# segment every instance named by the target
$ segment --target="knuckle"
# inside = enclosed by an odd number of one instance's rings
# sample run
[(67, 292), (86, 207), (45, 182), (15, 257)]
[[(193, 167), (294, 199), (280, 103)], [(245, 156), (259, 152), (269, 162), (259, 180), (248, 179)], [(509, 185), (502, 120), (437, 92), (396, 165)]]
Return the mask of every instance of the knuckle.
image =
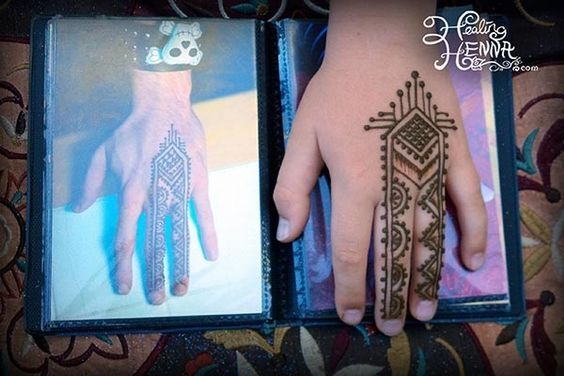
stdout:
[(368, 179), (371, 175), (371, 170), (370, 166), (360, 165), (357, 166), (349, 169), (348, 170), (348, 177), (353, 180), (357, 180), (364, 181)]
[(362, 166), (360, 167), (352, 168), (341, 176), (340, 183), (344, 192), (351, 197), (364, 197), (375, 190), (371, 188), (376, 186), (376, 181), (372, 169), (367, 166)]
[(119, 240), (115, 242), (114, 248), (117, 254), (122, 255), (127, 255), (132, 254), (135, 242), (135, 240), (131, 239), (133, 240)]
[(136, 200), (134, 201), (128, 201), (123, 203), (122, 208), (123, 211), (129, 213), (136, 211), (141, 206), (141, 202)]
[(484, 250), (486, 245), (487, 239), (487, 231), (484, 225), (476, 228), (475, 234), (471, 236), (467, 236), (467, 250), (469, 250), (473, 253), (478, 252)]
[(364, 262), (364, 256), (363, 252), (350, 248), (344, 248), (336, 250), (335, 257), (336, 262), (342, 265), (352, 266), (354, 267), (361, 266)]
[(282, 186), (279, 182), (276, 186), (273, 193), (273, 198), (275, 203), (277, 207), (282, 206), (287, 206), (291, 204), (295, 195), (290, 189), (283, 185)]
[(140, 211), (143, 205), (144, 199), (143, 195), (138, 191), (129, 189), (125, 191), (124, 195), (124, 199), (122, 201), (121, 206), (121, 210), (125, 213), (132, 214)]

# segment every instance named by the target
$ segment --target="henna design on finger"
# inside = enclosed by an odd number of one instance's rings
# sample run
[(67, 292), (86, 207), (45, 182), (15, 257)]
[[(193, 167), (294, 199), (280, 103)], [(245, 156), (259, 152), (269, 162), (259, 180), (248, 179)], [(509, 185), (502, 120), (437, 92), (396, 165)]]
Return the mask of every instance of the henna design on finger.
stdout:
[[(425, 90), (425, 82), (421, 80), (417, 71), (412, 71), (411, 76), (412, 80), (406, 81), (405, 88), (397, 91), (398, 103), (393, 101), (389, 103), (390, 111), (381, 111), (364, 126), (365, 130), (384, 130), (380, 137), (384, 144), (381, 148), (385, 199), (383, 205), (385, 212), (381, 218), (384, 222), (384, 234), (381, 240), (384, 245), (384, 264), (380, 281), (384, 282), (381, 314), (384, 319), (400, 318), (405, 307), (403, 292), (408, 276), (404, 261), (411, 249), (411, 232), (402, 220), (413, 201), (413, 196), (421, 195), (415, 204), (431, 215), (431, 223), (425, 228), (419, 241), (430, 251), (430, 255), (418, 269), (424, 280), (418, 284), (415, 290), (418, 295), (424, 299), (436, 299), (442, 264), (445, 219), (445, 188), (448, 129), (456, 130), (453, 119), (445, 112), (439, 111), (437, 105), (431, 106), (432, 93)], [(417, 189), (417, 192), (410, 193), (410, 188)]]
[(185, 144), (171, 125), (168, 135), (160, 145), (158, 154), (153, 158), (151, 165), (151, 183), (148, 196), (147, 221), (148, 228), (145, 249), (147, 269), (147, 285), (149, 293), (161, 291), (164, 287), (164, 256), (166, 252), (165, 229), (165, 218), (170, 213), (172, 221), (172, 244), (174, 259), (174, 283), (189, 275), (189, 242), (188, 207), (191, 179), (191, 161), (186, 152)]

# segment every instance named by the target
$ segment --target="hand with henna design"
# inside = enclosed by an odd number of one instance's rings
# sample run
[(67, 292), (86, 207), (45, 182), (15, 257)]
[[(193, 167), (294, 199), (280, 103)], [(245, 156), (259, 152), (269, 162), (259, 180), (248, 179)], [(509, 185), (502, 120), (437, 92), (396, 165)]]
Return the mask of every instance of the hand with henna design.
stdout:
[(408, 309), (417, 320), (426, 321), (433, 317), (437, 308), (437, 294), (444, 248), (445, 190), (456, 207), (462, 235), (460, 251), (462, 262), (471, 270), (479, 269), (485, 258), (487, 218), (480, 190), (480, 182), (468, 149), (458, 101), (447, 71), (436, 71), (432, 65), (441, 52), (423, 44), (420, 39), (427, 32), (422, 24), (425, 17), (435, 13), (436, 3), (430, 0), (415, 3), (405, 0), (372, 2), (332, 0), (325, 58), (321, 68), (311, 80), (300, 102), (274, 193), (275, 202), (280, 216), (277, 238), (285, 242), (294, 240), (302, 231), (309, 215), (309, 195), (325, 163), (330, 173), (332, 201), (331, 238), (337, 312), (344, 322), (354, 325), (359, 323), (364, 315), (367, 259), (372, 232), (375, 252), (375, 321), (379, 329), (388, 336), (401, 333)]
[(119, 177), (121, 185), (119, 222), (114, 244), (115, 254), (115, 281), (117, 291), (121, 294), (128, 294), (132, 285), (132, 257), (136, 242), (137, 224), (142, 211), (146, 213), (146, 237), (145, 241), (146, 281), (149, 303), (160, 304), (165, 300), (164, 256), (166, 252), (165, 218), (170, 215), (172, 224), (171, 238), (174, 260), (172, 291), (174, 295), (183, 295), (187, 292), (189, 280), (188, 264), (189, 246), (189, 201), (193, 200), (197, 214), (206, 259), (215, 260), (218, 256), (217, 238), (208, 193), (208, 176), (205, 137), (202, 125), (192, 110), (190, 101), (191, 81), (191, 71), (163, 72), (152, 72), (135, 70), (133, 77), (133, 111), (129, 117), (95, 153), (87, 173), (81, 201), (75, 206), (75, 211), (82, 212), (92, 205), (101, 193), (106, 173), (111, 170)]

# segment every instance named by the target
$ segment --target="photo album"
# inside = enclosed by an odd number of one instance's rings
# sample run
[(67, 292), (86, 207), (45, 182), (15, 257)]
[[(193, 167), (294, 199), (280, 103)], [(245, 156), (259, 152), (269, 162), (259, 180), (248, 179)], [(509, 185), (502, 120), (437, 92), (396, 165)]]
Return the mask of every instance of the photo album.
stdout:
[[(307, 84), (323, 60), (327, 22), (285, 20), (270, 24), (254, 20), (53, 17), (36, 19), (32, 30), (27, 251), (30, 262), (26, 277), (25, 320), (29, 333), (57, 334), (221, 328), (262, 328), (288, 324), (311, 325), (339, 323), (335, 308), (330, 232), (331, 186), (328, 174), (322, 174), (311, 194), (311, 211), (303, 235), (289, 245), (276, 242), (277, 215), (271, 194), (298, 104)], [(464, 268), (458, 254), (459, 232), (456, 214), (447, 201), (442, 278), (440, 282), (438, 312), (432, 322), (511, 320), (524, 315), (524, 306), (514, 156), (511, 72), (449, 71), (459, 101), (471, 154), (481, 179), (481, 190), (488, 216), (487, 258), (483, 267), (474, 273)], [(372, 250), (368, 262), (366, 322), (372, 321), (375, 288)]]

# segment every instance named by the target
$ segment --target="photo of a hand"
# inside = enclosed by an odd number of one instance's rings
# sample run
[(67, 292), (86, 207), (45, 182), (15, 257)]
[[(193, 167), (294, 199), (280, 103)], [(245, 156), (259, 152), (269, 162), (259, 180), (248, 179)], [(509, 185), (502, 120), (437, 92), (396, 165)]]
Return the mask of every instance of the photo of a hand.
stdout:
[[(460, 258), (469, 270), (477, 270), (485, 260), (487, 217), (480, 189), (480, 180), (469, 153), (457, 96), (447, 71), (437, 71), (432, 67), (438, 51), (424, 46), (417, 35), (422, 33), (420, 24), (410, 25), (404, 33), (385, 33), (386, 20), (371, 18), (379, 6), (382, 15), (411, 9), (413, 13), (398, 13), (398, 17), (419, 22), (434, 10), (435, 3), (424, 4), (422, 8), (354, 2), (332, 1), (332, 5), (325, 58), (322, 66), (309, 83), (298, 108), (273, 196), (280, 216), (277, 238), (286, 243), (300, 236), (308, 218), (310, 207), (309, 196), (324, 165), (328, 168), (331, 179), (331, 238), (336, 307), (340, 318), (348, 324), (357, 325), (365, 314), (367, 255), (372, 242), (375, 252), (375, 321), (379, 329), (388, 336), (401, 333), (408, 308), (412, 316), (421, 321), (428, 321), (435, 315), (444, 246), (446, 191), (456, 209), (461, 230)], [(351, 18), (360, 22), (350, 23)]]
[[(132, 257), (134, 252), (139, 218), (144, 211), (146, 218), (145, 259), (145, 286), (150, 304), (162, 304), (166, 298), (165, 288), (164, 259), (167, 241), (170, 241), (173, 252), (173, 279), (170, 283), (173, 295), (185, 295), (189, 284), (189, 244), (190, 236), (188, 223), (190, 217), (189, 202), (193, 202), (196, 214), (202, 248), (207, 260), (212, 261), (218, 258), (218, 245), (208, 191), (208, 177), (206, 144), (204, 130), (190, 103), (191, 71), (155, 72), (135, 70), (133, 74), (133, 109), (131, 114), (95, 152), (86, 176), (81, 198), (74, 208), (77, 213), (88, 209), (101, 194), (106, 176), (110, 172), (116, 175), (120, 182), (120, 202), (118, 226), (114, 242), (115, 258), (115, 286), (118, 293), (128, 294), (132, 286)], [(165, 229), (165, 220), (169, 216), (171, 220), (170, 240)]]

